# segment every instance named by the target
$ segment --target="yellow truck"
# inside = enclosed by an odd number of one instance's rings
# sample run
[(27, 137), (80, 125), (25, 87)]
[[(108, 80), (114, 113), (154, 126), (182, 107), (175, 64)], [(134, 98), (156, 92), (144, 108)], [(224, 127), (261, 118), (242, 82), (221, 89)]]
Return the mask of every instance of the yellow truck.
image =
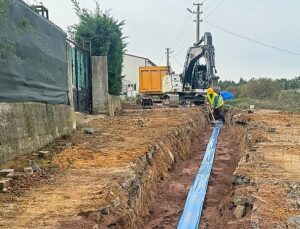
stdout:
[(169, 69), (165, 66), (148, 66), (146, 67), (140, 67), (139, 70), (139, 92), (142, 96), (142, 104), (143, 108), (152, 108), (155, 102), (156, 103), (160, 103), (162, 102), (163, 92), (163, 77), (167, 75)]

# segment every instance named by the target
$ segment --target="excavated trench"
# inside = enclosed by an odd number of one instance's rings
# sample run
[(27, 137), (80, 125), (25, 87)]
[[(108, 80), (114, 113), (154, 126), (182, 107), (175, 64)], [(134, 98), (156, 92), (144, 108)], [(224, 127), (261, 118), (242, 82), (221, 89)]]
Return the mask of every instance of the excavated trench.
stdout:
[[(95, 228), (176, 228), (186, 200), (189, 189), (202, 160), (213, 127), (208, 125), (203, 112), (197, 108), (182, 110), (178, 109), (146, 111), (126, 114), (112, 118), (88, 117), (83, 120), (96, 130), (95, 135), (87, 135), (80, 130), (68, 139), (61, 139), (53, 149), (53, 157), (42, 159), (43, 165), (56, 166), (55, 174), (47, 170), (40, 174), (27, 176), (20, 169), (27, 158), (14, 161), (8, 167), (17, 168), (17, 174), (13, 177), (12, 188), (0, 195), (0, 228), (47, 228), (76, 229)], [(200, 228), (268, 228), (272, 225), (276, 228), (298, 223), (299, 208), (299, 162), (299, 115), (261, 111), (251, 115), (231, 111), (228, 120), (244, 125), (227, 124), (221, 129), (201, 220)], [(36, 160), (35, 155), (28, 157)]]
[[(213, 168), (208, 189), (201, 222), (201, 228), (226, 228), (226, 223), (232, 219), (232, 209), (229, 207), (231, 202), (232, 180), (232, 175), (239, 162), (241, 149), (241, 138), (243, 138), (243, 128), (235, 126), (225, 126), (222, 130), (219, 140)], [(150, 210), (150, 215), (145, 222), (145, 228), (176, 228), (180, 216), (186, 200), (186, 196), (201, 162), (206, 148), (211, 131), (208, 127), (205, 132), (210, 134), (204, 135), (200, 140), (192, 146), (193, 149), (190, 160), (178, 162), (173, 170), (164, 182), (160, 183), (157, 195), (155, 201)]]
[[(45, 181), (42, 177), (36, 185), (26, 186), (31, 176), (16, 176), (11, 192), (0, 195), (0, 225), (4, 228), (57, 228), (61, 229), (108, 228), (175, 228), (183, 209), (188, 191), (199, 167), (212, 131), (213, 127), (208, 124), (204, 112), (197, 108), (179, 109), (144, 111), (138, 111), (124, 114), (113, 118), (94, 117), (87, 117), (82, 121), (82, 125), (92, 126), (96, 132), (92, 135), (87, 135), (82, 131), (78, 131), (68, 139), (62, 140), (53, 146), (53, 151), (58, 150), (51, 157), (43, 161), (43, 165), (55, 166), (57, 172), (48, 174)], [(220, 228), (232, 215), (232, 210), (227, 207), (230, 202), (231, 188), (231, 179), (240, 157), (243, 134), (243, 128), (237, 126), (225, 125), (221, 130), (214, 164), (201, 224), (213, 228)], [(21, 168), (24, 158), (12, 163), (13, 168)]]
[[(174, 183), (175, 187), (166, 188), (172, 178), (176, 180), (178, 179), (176, 172), (180, 169), (184, 162), (188, 162), (192, 163), (194, 158), (199, 151), (199, 147), (204, 149), (210, 133), (210, 128), (202, 114), (189, 120), (187, 124), (179, 128), (156, 144), (145, 155), (136, 162), (135, 171), (135, 179), (129, 181), (128, 190), (128, 204), (129, 208), (122, 217), (119, 218), (116, 228), (154, 228), (151, 224), (152, 219), (155, 214), (157, 208), (155, 203), (159, 202), (159, 206), (167, 218), (170, 213), (174, 216), (174, 223), (176, 224), (189, 186), (194, 178), (191, 172), (187, 177), (187, 181)], [(177, 194), (181, 193), (181, 196), (171, 198), (173, 202), (177, 206), (170, 206), (171, 202), (167, 203), (161, 203), (160, 198), (166, 199), (167, 196)], [(199, 160), (195, 167), (196, 169), (199, 164)], [(164, 207), (168, 208), (169, 211), (165, 210)], [(159, 217), (163, 216), (160, 212)], [(203, 152), (198, 155), (202, 156)], [(159, 221), (158, 225), (162, 226)], [(185, 167), (188, 169), (188, 165)]]
[[(96, 218), (99, 228), (176, 228), (178, 221), (183, 209), (187, 195), (189, 189), (202, 160), (210, 136), (212, 132), (212, 127), (208, 125), (204, 117), (200, 116), (196, 118), (190, 119), (187, 125), (180, 128), (163, 139), (146, 152), (144, 156), (138, 159), (133, 167), (134, 175), (122, 185), (124, 190), (117, 192), (121, 200), (121, 207), (108, 216), (101, 215), (101, 219)], [(222, 128), (217, 147), (217, 150), (208, 190), (201, 222), (201, 228), (226, 228), (227, 222), (233, 219), (231, 203), (232, 185), (232, 177), (240, 159), (241, 154), (244, 141), (244, 128), (239, 126), (227, 125)], [(93, 213), (89, 213), (88, 218), (92, 218)]]

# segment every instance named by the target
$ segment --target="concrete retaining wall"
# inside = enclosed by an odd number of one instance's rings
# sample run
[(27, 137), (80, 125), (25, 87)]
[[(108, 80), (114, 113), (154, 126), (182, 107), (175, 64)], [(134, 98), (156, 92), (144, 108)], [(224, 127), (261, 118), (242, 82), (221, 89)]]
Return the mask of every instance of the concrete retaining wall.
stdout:
[(109, 107), (109, 114), (110, 116), (114, 116), (116, 110), (121, 110), (121, 101), (120, 96), (118, 96), (108, 95), (108, 97), (109, 103), (108, 101)]
[(76, 121), (73, 107), (64, 105), (53, 105), (38, 103), (0, 103), (0, 164), (13, 159), (17, 157), (37, 150), (43, 147), (57, 138), (70, 133), (76, 128)]

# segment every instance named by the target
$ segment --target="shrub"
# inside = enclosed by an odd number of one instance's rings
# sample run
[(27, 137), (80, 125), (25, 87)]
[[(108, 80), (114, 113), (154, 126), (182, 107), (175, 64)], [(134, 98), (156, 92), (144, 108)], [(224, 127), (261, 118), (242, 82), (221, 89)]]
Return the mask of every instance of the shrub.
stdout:
[(125, 38), (122, 33), (122, 29), (124, 25), (124, 21), (120, 21), (116, 20), (113, 16), (111, 16), (109, 11), (104, 12), (100, 9), (100, 5), (96, 2), (96, 7), (94, 11), (90, 11), (86, 9), (81, 9), (77, 0), (71, 0), (73, 4), (77, 14), (79, 18), (79, 23), (74, 25), (70, 27), (69, 31), (71, 36), (77, 43), (82, 44), (87, 41), (91, 41), (92, 47), (92, 55), (97, 56), (107, 55), (108, 59), (109, 93), (113, 95), (120, 95), (122, 88), (122, 71), (123, 57), (126, 47)]
[(280, 87), (278, 83), (269, 79), (265, 78), (261, 78), (259, 79), (254, 79), (250, 80), (248, 84), (241, 86), (241, 90), (240, 97), (247, 97), (255, 99), (265, 99), (276, 98), (278, 95), (280, 91)]

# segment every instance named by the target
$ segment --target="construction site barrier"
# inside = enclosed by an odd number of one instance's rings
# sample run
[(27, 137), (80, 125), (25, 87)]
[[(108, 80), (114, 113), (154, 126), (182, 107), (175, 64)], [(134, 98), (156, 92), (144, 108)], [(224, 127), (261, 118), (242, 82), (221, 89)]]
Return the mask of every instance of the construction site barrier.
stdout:
[(51, 104), (69, 104), (68, 94), (66, 40), (66, 33), (49, 21), (38, 14), (29, 6), (20, 0), (10, 0), (8, 1), (2, 1), (0, 16), (0, 89), (0, 102), (39, 102)]

